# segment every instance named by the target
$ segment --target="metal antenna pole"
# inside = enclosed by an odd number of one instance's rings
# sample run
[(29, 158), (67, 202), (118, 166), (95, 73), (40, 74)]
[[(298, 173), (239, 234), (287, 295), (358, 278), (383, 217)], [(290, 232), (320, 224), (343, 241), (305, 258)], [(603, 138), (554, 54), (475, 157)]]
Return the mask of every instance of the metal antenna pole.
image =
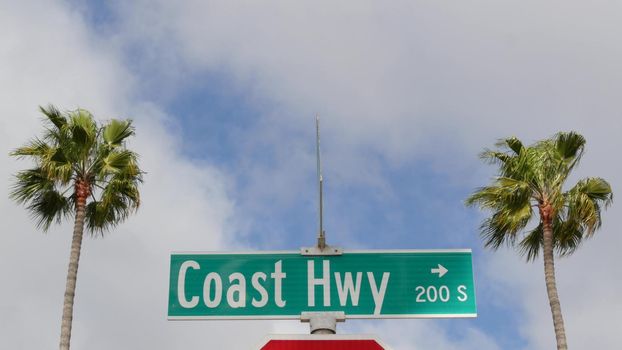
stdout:
[(310, 247), (305, 247), (301, 248), (301, 254), (310, 256), (339, 255), (343, 254), (343, 249), (329, 246), (326, 242), (325, 232), (323, 228), (323, 179), (321, 162), (320, 141), (319, 121), (319, 117), (316, 113), (316, 160), (317, 170), (318, 192), (318, 213), (319, 229), (316, 246)]
[[(301, 248), (301, 255), (306, 256), (334, 256), (343, 254), (343, 249), (327, 245), (325, 235), (323, 228), (323, 181), (321, 164), (320, 147), (319, 116), (316, 114), (316, 150), (317, 172), (319, 198), (318, 211), (319, 229), (317, 241), (317, 245), (312, 247)], [(345, 321), (345, 312), (310, 312), (302, 311), (300, 321), (310, 323), (311, 334), (336, 334), (336, 323)]]
[(318, 184), (319, 196), (319, 206), (318, 210), (319, 220), (319, 227), (318, 240), (317, 245), (320, 250), (325, 250), (326, 244), (325, 233), (323, 229), (323, 181), (321, 164), (320, 149), (320, 142), (319, 119), (319, 115), (316, 115), (316, 149), (317, 171)]

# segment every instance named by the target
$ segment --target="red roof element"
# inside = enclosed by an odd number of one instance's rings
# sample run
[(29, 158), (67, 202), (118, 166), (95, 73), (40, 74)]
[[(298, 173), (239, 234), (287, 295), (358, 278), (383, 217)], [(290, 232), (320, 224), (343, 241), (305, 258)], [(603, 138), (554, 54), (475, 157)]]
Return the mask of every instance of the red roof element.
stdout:
[(385, 350), (385, 348), (372, 339), (340, 340), (329, 340), (291, 339), (271, 339), (260, 350)]

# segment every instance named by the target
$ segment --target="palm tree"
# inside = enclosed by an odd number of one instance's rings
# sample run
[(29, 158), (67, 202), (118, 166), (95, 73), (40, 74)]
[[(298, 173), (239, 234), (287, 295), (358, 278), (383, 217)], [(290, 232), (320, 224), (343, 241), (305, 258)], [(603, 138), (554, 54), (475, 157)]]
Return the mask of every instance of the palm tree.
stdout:
[(35, 162), (33, 168), (17, 172), (10, 197), (20, 204), (24, 204), (40, 228), (47, 231), (54, 222), (59, 223), (65, 218), (74, 217), (74, 226), (64, 299), (61, 329), (60, 350), (69, 349), (77, 274), (84, 228), (93, 234), (102, 234), (126, 219), (130, 213), (137, 209), (140, 203), (138, 185), (142, 180), (142, 172), (138, 167), (137, 154), (125, 148), (125, 140), (135, 132), (130, 120), (113, 120), (99, 127), (89, 112), (82, 109), (63, 113), (51, 105), (40, 109), (44, 116), (45, 129), (42, 138), (34, 138), (25, 145), (13, 151), (10, 155), (22, 158), (28, 158)]
[[(504, 244), (518, 248), (519, 252), (529, 261), (535, 260), (542, 249), (546, 287), (552, 315), (558, 349), (567, 349), (567, 344), (561, 308), (557, 290), (554, 265), (554, 252), (559, 256), (569, 256), (579, 247), (584, 238), (590, 238), (601, 224), (601, 210), (611, 203), (613, 196), (609, 183), (601, 178), (588, 178), (580, 180), (574, 187), (565, 191), (564, 184), (570, 173), (578, 163), (584, 151), (585, 141), (584, 137), (574, 132), (562, 132), (549, 139), (543, 140), (526, 147), (516, 138), (508, 138), (497, 143), (498, 150), (486, 150), (480, 155), (483, 159), (499, 167), (499, 173), (490, 186), (478, 188), (466, 201), (467, 205), (475, 206), (492, 211), (492, 215), (481, 224), (481, 234), (486, 246), (495, 250)], [(534, 216), (536, 209), (539, 217), (535, 227), (526, 228)]]

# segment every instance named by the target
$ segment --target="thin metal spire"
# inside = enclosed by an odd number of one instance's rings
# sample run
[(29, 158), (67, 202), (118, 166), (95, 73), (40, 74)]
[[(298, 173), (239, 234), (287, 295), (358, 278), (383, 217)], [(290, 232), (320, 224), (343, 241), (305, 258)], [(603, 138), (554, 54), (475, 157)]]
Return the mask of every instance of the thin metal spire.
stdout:
[(320, 142), (319, 119), (319, 115), (316, 114), (316, 149), (317, 169), (317, 173), (319, 196), (319, 206), (318, 211), (319, 221), (318, 246), (319, 249), (322, 250), (326, 247), (325, 233), (323, 229), (323, 181), (321, 164), (320, 149)]

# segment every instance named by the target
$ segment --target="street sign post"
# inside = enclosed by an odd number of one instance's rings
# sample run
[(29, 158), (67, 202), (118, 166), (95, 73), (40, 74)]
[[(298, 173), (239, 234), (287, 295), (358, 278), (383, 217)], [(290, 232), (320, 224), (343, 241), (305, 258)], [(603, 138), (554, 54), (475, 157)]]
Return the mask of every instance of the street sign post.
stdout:
[(475, 317), (477, 313), (473, 277), (471, 250), (411, 250), (353, 251), (333, 256), (308, 256), (295, 252), (225, 253), (172, 253), (171, 261), (168, 318), (172, 320), (205, 319), (299, 319), (302, 313), (315, 312), (344, 312), (347, 318), (408, 318)]
[(375, 337), (363, 335), (272, 335), (261, 344), (259, 350), (352, 350), (391, 350), (385, 345)]

